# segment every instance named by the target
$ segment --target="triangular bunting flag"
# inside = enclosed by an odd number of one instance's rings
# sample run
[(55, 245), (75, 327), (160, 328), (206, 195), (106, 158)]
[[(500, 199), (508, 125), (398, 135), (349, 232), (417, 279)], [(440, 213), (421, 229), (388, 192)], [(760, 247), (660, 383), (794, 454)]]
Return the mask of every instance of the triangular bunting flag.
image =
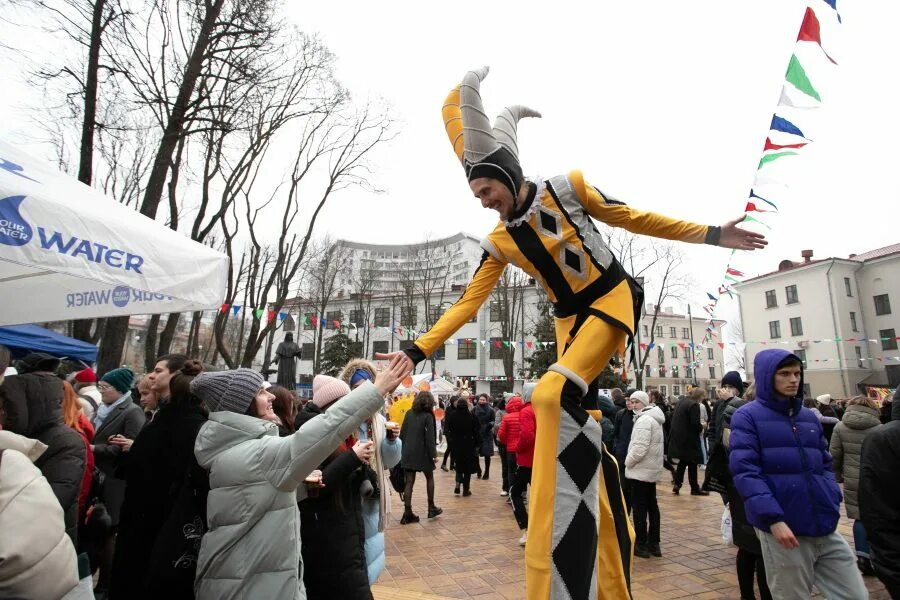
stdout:
[(279, 312), (278, 316), (280, 320), (284, 320), (287, 316), (287, 313), (285, 312)]
[(241, 307), (238, 305), (232, 305), (232, 310), (234, 315), (236, 316), (239, 312)]
[(276, 314), (274, 310), (269, 310), (268, 313), (268, 320), (270, 321), (274, 321), (275, 319)]
[(824, 0), (835, 12), (837, 16), (838, 22), (841, 23), (842, 21), (839, 13), (837, 10), (836, 5), (836, 1), (838, 0)]
[(726, 273), (737, 277), (743, 277), (744, 275), (743, 273), (737, 270), (730, 267), (726, 268)]
[(769, 213), (775, 211), (765, 210), (761, 209), (752, 202), (747, 202), (745, 208), (745, 212), (750, 212)]
[(811, 7), (807, 7), (803, 22), (798, 37), (798, 41), (807, 41), (816, 43), (822, 50), (825, 55), (833, 64), (837, 64), (827, 53), (822, 45), (819, 21)]
[(254, 312), (254, 314), (257, 319), (261, 319), (262, 316), (264, 312), (263, 309), (256, 309)]
[(766, 203), (770, 205), (777, 210), (779, 208), (774, 203), (756, 194), (754, 190), (751, 190), (750, 195), (751, 198), (755, 198), (761, 200)]
[(805, 142), (793, 144), (776, 144), (772, 142), (770, 138), (767, 137), (764, 147), (764, 151), (775, 150), (779, 150), (787, 148), (791, 148), (798, 149), (808, 144), (808, 142)]
[(786, 75), (786, 80), (798, 89), (811, 97), (821, 101), (821, 97), (812, 85), (805, 71), (795, 53), (790, 60)]
[(761, 159), (758, 165), (759, 170), (767, 164), (772, 162), (784, 156), (796, 155), (799, 153), (792, 151), (782, 151), (769, 154), (765, 154)]
[(807, 139), (803, 132), (788, 120), (774, 114), (770, 129), (799, 136)]
[(747, 221), (759, 223), (761, 225), (771, 230), (770, 226), (755, 218), (749, 215), (745, 215), (743, 221)]
[(778, 107), (787, 107), (804, 110), (815, 110), (821, 108), (821, 104), (813, 98), (802, 92), (792, 85), (786, 83), (782, 88), (778, 103)]
[(526, 344), (527, 348), (530, 349), (534, 346), (533, 345), (532, 341), (527, 341)]
[(710, 299), (711, 300), (715, 302), (717, 299), (714, 295), (708, 292), (707, 291), (707, 295)]
[(228, 311), (229, 305), (224, 303), (223, 303), (220, 308), (220, 312), (222, 313), (226, 313)]

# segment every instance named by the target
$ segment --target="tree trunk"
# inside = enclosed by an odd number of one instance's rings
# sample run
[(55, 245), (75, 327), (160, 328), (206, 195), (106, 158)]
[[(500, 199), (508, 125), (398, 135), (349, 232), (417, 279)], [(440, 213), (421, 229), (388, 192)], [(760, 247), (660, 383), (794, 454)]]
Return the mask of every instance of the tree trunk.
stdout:
[(169, 315), (165, 326), (159, 337), (159, 343), (157, 351), (151, 358), (155, 361), (155, 357), (164, 355), (172, 352), (172, 342), (180, 320), (181, 314), (176, 312)]
[(99, 350), (97, 362), (97, 372), (100, 376), (113, 369), (118, 368), (121, 364), (123, 353), (128, 331), (129, 316), (123, 316), (121, 317), (112, 317), (106, 319), (106, 327), (103, 339)]
[[(84, 112), (82, 125), (79, 164), (78, 180), (89, 186), (92, 184), (92, 168), (95, 126), (96, 122), (99, 56), (101, 46), (102, 18), (106, 0), (95, 0), (93, 10), (87, 69), (84, 90)], [(76, 339), (87, 342), (91, 342), (91, 331), (94, 319), (73, 320), (72, 336)]]
[(158, 337), (158, 329), (161, 317), (160, 314), (151, 315), (146, 334), (145, 343), (145, 355), (144, 360), (146, 372), (152, 372), (156, 363), (155, 361)]

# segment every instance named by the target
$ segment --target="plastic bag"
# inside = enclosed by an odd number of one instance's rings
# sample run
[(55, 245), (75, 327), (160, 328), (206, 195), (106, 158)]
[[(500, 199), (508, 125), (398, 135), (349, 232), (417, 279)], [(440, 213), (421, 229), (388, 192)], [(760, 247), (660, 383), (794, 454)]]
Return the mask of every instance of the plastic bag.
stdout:
[(726, 505), (721, 518), (721, 535), (724, 543), (730, 545), (733, 543), (732, 528), (732, 519), (729, 507), (730, 506)]

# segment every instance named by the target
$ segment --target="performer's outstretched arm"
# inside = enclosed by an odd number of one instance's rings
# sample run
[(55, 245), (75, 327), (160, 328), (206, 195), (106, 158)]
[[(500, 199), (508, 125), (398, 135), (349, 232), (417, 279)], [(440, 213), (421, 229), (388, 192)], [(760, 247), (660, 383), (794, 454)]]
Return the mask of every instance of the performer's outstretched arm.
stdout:
[[(413, 347), (404, 351), (411, 361), (416, 364), (429, 356), (451, 336), (475, 315), (477, 311), (488, 297), (502, 274), (506, 264), (484, 251), (480, 264), (468, 285), (465, 292), (455, 304), (447, 310), (428, 332), (416, 340)], [(389, 359), (398, 353), (379, 354), (374, 357), (378, 359)]]
[(619, 201), (604, 197), (597, 189), (585, 182), (583, 187), (574, 183), (580, 197), (584, 191), (583, 203), (586, 209), (591, 216), (610, 225), (623, 228), (633, 233), (691, 243), (703, 243), (744, 250), (751, 250), (764, 247), (767, 243), (761, 234), (739, 228), (737, 224), (743, 220), (743, 216), (720, 226), (708, 226), (671, 218), (655, 213), (632, 208)]

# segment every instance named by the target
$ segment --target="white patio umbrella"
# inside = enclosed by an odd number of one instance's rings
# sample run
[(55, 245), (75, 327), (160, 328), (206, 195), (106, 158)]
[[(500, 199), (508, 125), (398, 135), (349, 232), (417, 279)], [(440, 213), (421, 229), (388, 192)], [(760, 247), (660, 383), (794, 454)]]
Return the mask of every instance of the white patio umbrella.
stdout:
[(227, 274), (228, 257), (166, 227), (121, 204), (42, 161), (35, 159), (4, 140), (0, 140), (0, 325), (137, 314), (187, 311), (218, 308), (223, 300)]

